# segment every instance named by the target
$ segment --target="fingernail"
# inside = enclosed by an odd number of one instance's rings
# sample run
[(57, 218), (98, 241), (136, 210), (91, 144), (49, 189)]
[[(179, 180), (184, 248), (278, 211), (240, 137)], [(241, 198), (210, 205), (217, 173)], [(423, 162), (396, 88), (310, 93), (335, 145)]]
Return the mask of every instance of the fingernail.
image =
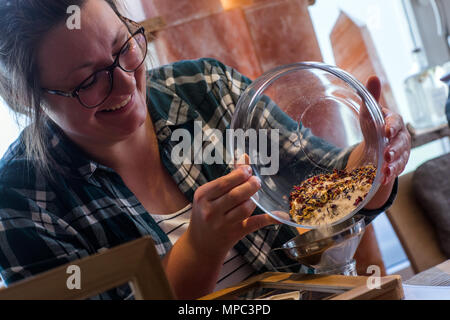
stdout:
[(389, 171), (389, 176), (387, 177), (391, 178), (392, 178), (392, 177), (394, 174), (394, 167), (393, 167), (389, 165), (388, 167)]
[(386, 160), (389, 162), (392, 162), (394, 158), (395, 154), (395, 152), (391, 150), (391, 152), (390, 150), (387, 154)]
[(249, 175), (253, 174), (252, 173), (252, 170), (250, 166), (246, 165), (244, 168), (245, 172)]
[(261, 179), (259, 177), (255, 176), (257, 185), (259, 189), (261, 186)]
[(393, 137), (395, 133), (395, 129), (394, 128), (390, 128), (389, 131), (389, 138), (392, 138)]
[(385, 173), (386, 178), (390, 177), (390, 176), (392, 172), (392, 170), (390, 166), (388, 166), (387, 168), (386, 166)]

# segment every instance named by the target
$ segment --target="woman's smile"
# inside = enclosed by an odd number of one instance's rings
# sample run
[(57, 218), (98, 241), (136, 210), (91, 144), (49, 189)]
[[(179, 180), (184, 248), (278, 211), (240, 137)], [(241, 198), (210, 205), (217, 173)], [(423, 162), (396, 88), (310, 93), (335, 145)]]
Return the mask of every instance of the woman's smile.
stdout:
[(130, 101), (131, 99), (131, 95), (129, 95), (126, 99), (119, 104), (110, 108), (108, 108), (100, 111), (106, 111), (110, 112), (113, 111), (117, 111), (121, 109), (127, 105)]

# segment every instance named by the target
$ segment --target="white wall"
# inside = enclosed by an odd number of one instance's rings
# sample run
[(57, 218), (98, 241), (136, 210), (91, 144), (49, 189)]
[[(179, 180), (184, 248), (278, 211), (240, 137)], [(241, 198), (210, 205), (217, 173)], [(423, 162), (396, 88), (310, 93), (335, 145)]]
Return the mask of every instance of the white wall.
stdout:
[[(141, 0), (124, 0), (125, 8), (128, 14), (127, 15), (129, 18), (134, 20), (138, 22), (145, 20), (145, 16)], [(145, 0), (143, 1), (147, 1), (149, 0)]]
[(325, 62), (330, 64), (334, 64), (334, 59), (331, 44), (329, 40), (329, 36), (339, 14), (340, 10), (342, 10), (360, 22), (366, 25), (370, 32), (376, 47), (379, 58), (385, 71), (401, 113), (405, 120), (409, 122), (410, 116), (403, 87), (403, 82), (409, 75), (413, 74), (416, 66), (411, 54), (413, 47), (407, 24), (406, 18), (403, 11), (401, 0), (317, 0), (315, 5), (310, 7), (310, 11), (314, 26), (324, 58)]

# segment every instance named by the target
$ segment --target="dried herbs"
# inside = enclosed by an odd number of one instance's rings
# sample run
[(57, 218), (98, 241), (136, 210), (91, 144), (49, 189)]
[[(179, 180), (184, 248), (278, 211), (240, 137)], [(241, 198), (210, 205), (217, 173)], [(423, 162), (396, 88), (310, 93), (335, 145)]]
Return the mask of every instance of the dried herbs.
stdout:
[(376, 168), (372, 165), (368, 165), (363, 167), (357, 168), (349, 172), (341, 170), (336, 170), (332, 173), (318, 175), (306, 180), (299, 185), (294, 187), (290, 195), (290, 213), (295, 222), (307, 225), (318, 225), (331, 223), (341, 218), (352, 211), (362, 202), (367, 195), (373, 183), (376, 173)]

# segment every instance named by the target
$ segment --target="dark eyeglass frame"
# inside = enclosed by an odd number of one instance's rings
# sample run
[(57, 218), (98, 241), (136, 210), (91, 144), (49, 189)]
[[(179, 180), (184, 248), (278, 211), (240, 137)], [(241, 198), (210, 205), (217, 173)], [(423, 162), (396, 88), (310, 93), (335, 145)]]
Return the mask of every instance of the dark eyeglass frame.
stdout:
[[(70, 91), (55, 90), (44, 88), (41, 89), (47, 93), (54, 95), (58, 95), (71, 98), (76, 98), (83, 107), (90, 109), (97, 107), (106, 101), (110, 95), (112, 90), (114, 81), (113, 77), (115, 68), (118, 67), (122, 70), (129, 73), (134, 72), (141, 67), (145, 60), (147, 54), (148, 48), (147, 49), (148, 43), (146, 36), (144, 27), (133, 21), (124, 17), (120, 17), (127, 23), (129, 23), (138, 28), (138, 30), (133, 33), (122, 46), (119, 51), (113, 63), (110, 65), (94, 72), (84, 79), (74, 90)], [(79, 95), (79, 92), (85, 84), (88, 79), (99, 73), (107, 71), (109, 75), (110, 85), (108, 93), (102, 101), (94, 106), (90, 106), (83, 103)], [(127, 70), (123, 68), (120, 64), (119, 60), (122, 53), (125, 47), (136, 35), (141, 33), (144, 37), (145, 41), (145, 51), (143, 55), (143, 60), (135, 69), (131, 70)]]

